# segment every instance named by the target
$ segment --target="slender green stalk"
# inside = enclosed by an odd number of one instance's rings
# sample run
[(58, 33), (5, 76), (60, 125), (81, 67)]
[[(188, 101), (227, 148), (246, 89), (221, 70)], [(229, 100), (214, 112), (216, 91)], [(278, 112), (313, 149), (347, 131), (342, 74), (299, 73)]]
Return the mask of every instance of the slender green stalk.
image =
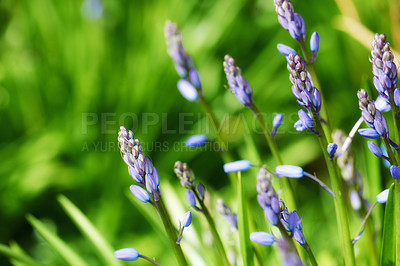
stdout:
[(238, 214), (238, 227), (240, 244), (240, 248), (243, 260), (243, 266), (250, 266), (254, 265), (253, 252), (252, 247), (249, 236), (249, 232), (247, 212), (245, 191), (242, 183), (241, 176), (241, 172), (238, 172), (238, 195), (239, 199)]
[(289, 244), (291, 247), (292, 251), (298, 255), (299, 257), (299, 253), (297, 247), (294, 242), (296, 240), (291, 239), (287, 232), (281, 223), (278, 223), (278, 227), (280, 231), (282, 237), (286, 239), (286, 240)]
[[(278, 165), (282, 165), (284, 164), (282, 160), (276, 143), (273, 138), (272, 138), (263, 118), (260, 112), (256, 106), (254, 105), (253, 109), (252, 109), (254, 114), (259, 122), (262, 128), (265, 138), (272, 153)], [(296, 210), (296, 203), (293, 190), (289, 180), (287, 177), (282, 177), (284, 188), (283, 190), (284, 198), (289, 207)]]
[(316, 266), (318, 266), (318, 264), (312, 251), (307, 242), (306, 242), (304, 246), (305, 249), (309, 257), (311, 264), (311, 265)]
[(162, 265), (158, 263), (152, 259), (148, 257), (143, 255), (140, 255), (138, 256), (150, 262), (155, 265), (160, 266)]
[(194, 194), (198, 202), (199, 202), (204, 215), (208, 223), (215, 242), (215, 244), (220, 255), (223, 263), (223, 265), (229, 266), (230, 264), (228, 259), (222, 242), (215, 225), (214, 221), (209, 212), (208, 209), (204, 203), (201, 199), (196, 189), (191, 189)]
[(335, 205), (336, 216), (338, 224), (339, 234), (341, 241), (342, 250), (344, 258), (345, 265), (355, 265), (354, 251), (351, 241), (348, 219), (346, 206), (343, 194), (342, 193), (342, 188), (341, 179), (336, 162), (336, 159), (330, 160), (328, 154), (326, 150), (328, 143), (327, 138), (322, 128), (318, 115), (313, 109), (312, 113), (313, 119), (316, 127), (316, 131), (320, 134), (319, 138), (320, 144), (322, 149), (329, 173), (333, 191), (335, 193), (335, 197), (334, 201)]
[[(399, 108), (395, 105), (393, 95), (393, 93), (391, 93), (390, 96), (390, 102), (393, 120), (394, 124), (395, 138), (395, 143), (398, 144), (400, 143), (400, 118), (397, 114), (399, 113)], [(397, 150), (396, 157), (398, 161), (400, 159), (399, 155), (400, 150)]]
[(167, 212), (161, 196), (160, 194), (158, 201), (154, 201), (156, 208), (157, 209), (163, 223), (163, 224), (168, 236), (173, 250), (179, 265), (182, 266), (187, 266), (188, 264), (182, 251), (181, 246), (176, 244), (177, 236), (176, 232), (172, 224), (169, 216)]
[(395, 230), (396, 236), (395, 235), (396, 245), (396, 265), (400, 265), (400, 180), (398, 179), (396, 179), (394, 183), (395, 183), (395, 188), (394, 186), (395, 192), (394, 198), (395, 202), (395, 224), (396, 232)]

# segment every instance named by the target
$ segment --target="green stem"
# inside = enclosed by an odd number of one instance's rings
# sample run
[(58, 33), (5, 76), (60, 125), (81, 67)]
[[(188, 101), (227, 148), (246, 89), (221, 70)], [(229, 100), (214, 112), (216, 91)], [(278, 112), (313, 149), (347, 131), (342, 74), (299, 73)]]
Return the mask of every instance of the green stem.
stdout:
[(395, 203), (394, 202), (395, 208), (395, 228), (396, 237), (395, 235), (396, 245), (396, 265), (400, 265), (400, 181), (399, 179), (395, 179), (395, 193), (394, 197)]
[(138, 256), (150, 262), (155, 265), (160, 266), (162, 265), (158, 263), (152, 259), (148, 257), (143, 255), (140, 255)]
[(316, 127), (316, 131), (320, 134), (319, 139), (322, 150), (327, 166), (330, 177), (331, 182), (333, 191), (335, 194), (335, 199), (334, 199), (336, 215), (341, 243), (343, 255), (344, 257), (345, 265), (355, 265), (354, 251), (351, 241), (348, 219), (346, 206), (342, 190), (341, 178), (336, 163), (336, 159), (330, 160), (328, 154), (326, 150), (328, 144), (328, 140), (322, 128), (319, 118), (318, 114), (312, 109), (312, 114), (314, 122)]
[(383, 139), (383, 142), (388, 154), (389, 160), (391, 165), (396, 165), (396, 166), (398, 165), (397, 160), (394, 154), (388, 141), (389, 140)]
[[(260, 112), (254, 104), (252, 109), (255, 116), (259, 122), (262, 128), (265, 138), (272, 153), (278, 165), (282, 165), (284, 164), (282, 160), (276, 143), (273, 138), (272, 138), (263, 118)], [(289, 180), (287, 177), (282, 177), (284, 188), (283, 190), (284, 198), (288, 206), (293, 209), (297, 209), (296, 207), (296, 203), (293, 190)]]
[(309, 257), (311, 264), (311, 265), (316, 266), (318, 266), (318, 264), (312, 251), (307, 242), (306, 242), (304, 246), (304, 248), (306, 251)]
[(230, 264), (228, 259), (222, 242), (215, 225), (214, 221), (209, 212), (203, 201), (200, 197), (196, 189), (191, 189), (194, 194), (198, 202), (199, 202), (204, 215), (209, 225), (212, 234), (215, 241), (215, 244), (220, 255), (222, 257), (223, 265), (229, 266)]
[(248, 219), (247, 215), (246, 200), (245, 191), (242, 183), (241, 176), (241, 172), (238, 172), (238, 195), (239, 199), (238, 214), (238, 227), (240, 244), (240, 248), (243, 260), (243, 266), (250, 266), (254, 265), (252, 245), (251, 246), (249, 235)]
[(170, 242), (171, 245), (179, 265), (182, 266), (187, 266), (188, 264), (182, 251), (181, 246), (176, 244), (177, 236), (176, 232), (172, 224), (169, 216), (167, 212), (161, 196), (159, 196), (159, 200), (154, 202), (162, 221), (165, 229), (169, 238)]

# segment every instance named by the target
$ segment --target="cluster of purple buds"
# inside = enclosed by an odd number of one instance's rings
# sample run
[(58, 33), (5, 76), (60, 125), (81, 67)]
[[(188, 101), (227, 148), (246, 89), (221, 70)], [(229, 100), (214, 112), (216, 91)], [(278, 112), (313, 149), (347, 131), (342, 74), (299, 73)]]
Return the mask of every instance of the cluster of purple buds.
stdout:
[(306, 62), (299, 56), (291, 53), (286, 57), (287, 61), (287, 68), (289, 72), (289, 78), (292, 84), (292, 91), (298, 102), (301, 105), (310, 112), (313, 108), (318, 115), (321, 108), (321, 96), (319, 91), (313, 84), (311, 77), (309, 73), (306, 69)]
[(233, 213), (231, 209), (228, 205), (227, 206), (223, 200), (224, 199), (219, 198), (217, 201), (217, 211), (226, 218), (227, 222), (231, 225), (231, 229), (232, 231), (236, 231), (238, 227), (237, 226), (237, 214)]
[(186, 194), (186, 198), (189, 204), (193, 207), (198, 211), (203, 212), (200, 208), (196, 206), (196, 198), (202, 202), (204, 201), (205, 193), (205, 189), (204, 187), (200, 182), (196, 187), (195, 176), (192, 170), (193, 169), (190, 169), (187, 163), (183, 163), (179, 161), (177, 161), (174, 166), (174, 172), (180, 181), (182, 186), (186, 188), (187, 189)]
[(168, 54), (169, 54), (173, 61), (177, 72), (182, 79), (178, 81), (177, 85), (180, 92), (186, 99), (190, 101), (194, 101), (198, 99), (198, 94), (202, 94), (200, 78), (197, 71), (194, 66), (193, 62), (189, 55), (186, 52), (182, 44), (182, 37), (175, 23), (167, 21), (165, 28), (165, 38), (166, 38)]
[(129, 173), (133, 179), (138, 185), (132, 185), (130, 189), (134, 195), (136, 197), (143, 202), (149, 202), (151, 199), (150, 195), (153, 195), (154, 200), (158, 201), (160, 193), (159, 184), (160, 186), (160, 179), (157, 171), (148, 157), (144, 155), (142, 147), (138, 139), (135, 138), (133, 133), (130, 129), (128, 132), (125, 127), (121, 126), (118, 135), (118, 140), (122, 158), (128, 166)]
[(272, 225), (278, 226), (280, 211), (281, 213), (280, 207), (279, 200), (278, 196), (273, 187), (271, 182), (272, 178), (270, 174), (267, 171), (265, 167), (261, 167), (257, 175), (257, 181), (256, 185), (257, 193), (257, 199), (260, 206), (264, 211), (267, 221)]
[(397, 85), (397, 67), (393, 61), (394, 57), (390, 49), (390, 44), (386, 40), (386, 34), (375, 34), (374, 41), (372, 42), (371, 57), (370, 61), (373, 63), (374, 84), (380, 95), (389, 101)]
[(227, 55), (224, 58), (223, 66), (226, 75), (230, 90), (235, 94), (237, 98), (241, 103), (247, 107), (252, 108), (254, 105), (252, 95), (252, 90), (248, 81), (242, 77), (242, 73), (240, 68), (236, 66), (234, 59), (231, 56)]
[(361, 129), (357, 132), (361, 135), (368, 138), (375, 139), (381, 137), (389, 142), (394, 148), (399, 149), (398, 145), (391, 141), (389, 137), (389, 129), (386, 120), (379, 110), (376, 109), (374, 102), (368, 95), (364, 88), (358, 91), (357, 95), (359, 99), (359, 107), (362, 112), (362, 116), (367, 125), (371, 128), (367, 129)]
[(291, 37), (299, 42), (303, 42), (305, 39), (306, 30), (304, 21), (301, 15), (295, 12), (294, 13), (294, 8), (292, 3), (288, 0), (274, 0), (275, 9), (278, 16), (278, 20), (282, 27), (290, 33)]
[(289, 233), (292, 238), (293, 236), (298, 243), (298, 244), (302, 246), (306, 245), (306, 243), (302, 229), (302, 222), (297, 212), (295, 211), (289, 213), (287, 208), (282, 200), (280, 202), (280, 221), (283, 226), (288, 233)]

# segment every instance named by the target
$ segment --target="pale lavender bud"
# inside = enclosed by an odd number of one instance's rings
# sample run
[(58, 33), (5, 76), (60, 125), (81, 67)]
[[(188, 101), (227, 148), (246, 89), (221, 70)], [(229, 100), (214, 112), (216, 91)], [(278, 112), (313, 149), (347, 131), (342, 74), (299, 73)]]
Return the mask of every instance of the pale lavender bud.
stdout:
[(278, 195), (275, 195), (271, 197), (271, 201), (270, 206), (271, 204), (271, 209), (277, 214), (281, 213), (280, 212), (280, 202), (277, 196)]
[(294, 211), (290, 213), (288, 219), (288, 225), (289, 231), (293, 231), (296, 228), (301, 230), (302, 228), (302, 222), (297, 212), (295, 211)]
[(394, 180), (395, 179), (400, 179), (400, 168), (394, 165), (393, 164), (390, 168), (390, 172)]
[(114, 253), (114, 257), (117, 259), (127, 261), (133, 261), (138, 259), (139, 257), (139, 253), (136, 249), (132, 248), (123, 248), (125, 249), (116, 250)]
[(394, 90), (394, 101), (396, 106), (400, 107), (400, 89), (398, 88)]
[(143, 179), (143, 177), (139, 175), (139, 174), (135, 167), (133, 167), (129, 165), (128, 168), (129, 173), (132, 178), (133, 178), (135, 182), (142, 185), (144, 184)]
[(234, 172), (244, 171), (248, 170), (251, 166), (251, 163), (247, 160), (241, 160), (237, 161), (224, 164), (223, 168), (224, 168), (225, 173)]
[(283, 115), (282, 114), (279, 114), (275, 115), (275, 116), (273, 120), (273, 126), (274, 128), (278, 128), (281, 124), (283, 119)]
[(290, 165), (278, 165), (275, 170), (276, 174), (279, 176), (285, 176), (291, 178), (299, 178), (303, 177), (304, 173), (303, 169), (301, 167)]
[(311, 52), (315, 53), (318, 52), (319, 48), (319, 34), (317, 32), (313, 32), (310, 39), (310, 48)]
[(359, 129), (358, 132), (361, 136), (371, 139), (376, 139), (380, 138), (380, 137), (379, 133), (375, 130), (371, 128), (367, 128), (365, 129)]
[(179, 90), (183, 97), (190, 101), (196, 101), (198, 97), (198, 93), (196, 89), (189, 81), (182, 79), (178, 81), (177, 86)]
[(207, 137), (205, 135), (201, 134), (197, 135), (194, 135), (190, 137), (185, 141), (185, 145), (188, 147), (196, 147), (203, 146), (207, 141)]
[[(375, 105), (376, 109), (380, 111), (381, 112), (386, 112), (390, 110), (391, 110), (391, 108), (390, 104), (385, 98), (380, 95), (376, 98)], [(396, 90), (395, 92), (395, 102), (396, 104)], [(398, 93), (400, 97), (400, 91), (397, 92)]]
[(194, 194), (191, 190), (187, 190), (186, 193), (186, 198), (190, 205), (194, 207), (196, 206), (196, 199)]
[(376, 196), (376, 201), (380, 203), (386, 203), (388, 198), (389, 193), (389, 189), (386, 189), (380, 193)]
[(197, 190), (201, 201), (203, 201), (205, 196), (205, 189), (203, 184), (201, 183), (200, 182), (197, 186)]
[(190, 226), (192, 219), (192, 215), (191, 211), (189, 211), (185, 213), (182, 220), (182, 225), (183, 227), (187, 227)]
[(382, 151), (374, 142), (370, 141), (368, 141), (368, 147), (371, 152), (376, 156), (378, 157), (382, 157), (383, 155)]
[(149, 202), (151, 198), (150, 197), (149, 193), (146, 190), (139, 186), (135, 185), (131, 185), (130, 188), (131, 191), (134, 196), (138, 199), (144, 203), (145, 203)]
[(272, 245), (275, 241), (274, 236), (268, 233), (264, 232), (252, 232), (250, 235), (250, 239), (254, 242), (263, 245), (268, 246)]
[(198, 73), (195, 69), (190, 69), (189, 74), (189, 80), (192, 85), (197, 89), (200, 89), (201, 88), (201, 84), (200, 79)]
[(301, 108), (298, 112), (299, 119), (301, 120), (304, 126), (310, 129), (313, 127), (313, 121), (311, 117), (302, 109)]
[(272, 210), (273, 209), (267, 206), (264, 210), (265, 216), (268, 221), (271, 225), (276, 225), (278, 222), (278, 217), (276, 213)]
[(302, 231), (296, 228), (295, 227), (293, 234), (295, 239), (298, 243), (298, 244), (302, 246), (305, 245), (306, 242), (305, 241), (304, 235)]
[(303, 131), (307, 128), (306, 127), (301, 120), (299, 120), (294, 124), (294, 128), (298, 131)]
[(278, 51), (282, 54), (286, 56), (289, 56), (287, 55), (292, 54), (297, 55), (296, 51), (292, 48), (283, 44), (278, 44), (277, 47)]
[(357, 192), (357, 191), (352, 190), (350, 193), (350, 202), (351, 204), (353, 209), (357, 211), (358, 210), (361, 208), (361, 201), (358, 193)]
[(148, 174), (150, 173), (146, 174), (145, 181), (146, 188), (149, 193), (154, 193), (158, 191), (158, 189), (152, 174)]

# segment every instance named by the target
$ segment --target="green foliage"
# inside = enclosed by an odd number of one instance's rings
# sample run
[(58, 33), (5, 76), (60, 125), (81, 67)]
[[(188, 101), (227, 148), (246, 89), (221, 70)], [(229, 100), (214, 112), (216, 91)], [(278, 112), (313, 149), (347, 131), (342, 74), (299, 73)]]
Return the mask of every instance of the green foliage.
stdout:
[(388, 199), (386, 203), (385, 213), (383, 225), (383, 230), (381, 248), (381, 252), (380, 265), (394, 265), (396, 252), (395, 251), (395, 246), (396, 240), (395, 235), (396, 231), (395, 222), (395, 201), (394, 184), (392, 184), (389, 191)]

